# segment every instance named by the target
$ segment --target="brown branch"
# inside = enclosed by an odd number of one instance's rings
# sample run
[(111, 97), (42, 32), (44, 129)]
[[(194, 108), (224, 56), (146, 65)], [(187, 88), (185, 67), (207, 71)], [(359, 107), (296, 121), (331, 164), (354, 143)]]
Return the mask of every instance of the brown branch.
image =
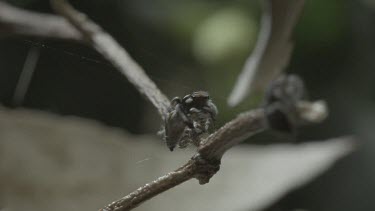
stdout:
[(84, 14), (76, 10), (68, 3), (64, 0), (51, 0), (53, 8), (64, 17), (79, 30), (95, 49), (99, 52), (117, 68), (136, 88), (140, 93), (147, 97), (158, 110), (160, 115), (164, 119), (170, 103), (167, 97), (162, 93), (151, 79), (147, 75), (140, 65), (137, 64), (119, 43)]
[(197, 178), (201, 184), (207, 183), (211, 177), (219, 170), (220, 159), (219, 157), (228, 149), (236, 143), (244, 140), (248, 137), (267, 128), (267, 126), (263, 109), (259, 109), (242, 114), (222, 127), (209, 137), (207, 140), (198, 151), (199, 152), (183, 166), (176, 170), (163, 176), (152, 182), (138, 189), (124, 197), (110, 204), (100, 211), (126, 211), (136, 207), (145, 201), (151, 198), (192, 178)]
[[(198, 179), (200, 184), (208, 183), (210, 178), (219, 170), (220, 162), (221, 158), (225, 152), (235, 145), (260, 132), (268, 129), (268, 124), (265, 112), (265, 109), (261, 108), (240, 114), (234, 119), (226, 124), (211, 135), (207, 139), (203, 141), (198, 151), (185, 165), (174, 171), (165, 175), (154, 181), (138, 189), (124, 197), (110, 204), (100, 211), (124, 211), (131, 210), (147, 200), (192, 178)], [(302, 111), (309, 115), (301, 116), (302, 118), (307, 117), (304, 121), (315, 122), (321, 121), (328, 114), (324, 103), (320, 101), (313, 103), (303, 102), (301, 106), (297, 104), (298, 114)]]
[(139, 188), (133, 192), (99, 210), (104, 211), (115, 211), (113, 210), (120, 211), (131, 210), (139, 205), (143, 202), (159, 194), (180, 184), (194, 177), (196, 167), (195, 163), (190, 160), (188, 163), (178, 169), (163, 176), (154, 181), (143, 186)]
[(205, 140), (204, 144), (202, 144), (198, 150), (201, 156), (209, 160), (220, 160), (223, 155), (227, 150), (257, 133), (262, 131), (268, 128), (267, 122), (265, 114), (264, 109), (256, 109), (258, 110), (249, 111), (241, 114), (236, 118), (229, 122), (219, 129)]
[(77, 30), (67, 21), (63, 18), (58, 16), (32, 12), (14, 7), (4, 2), (0, 2), (0, 35), (14, 35), (33, 36), (50, 38), (57, 39), (66, 39), (78, 41), (83, 41), (83, 37), (81, 33)]

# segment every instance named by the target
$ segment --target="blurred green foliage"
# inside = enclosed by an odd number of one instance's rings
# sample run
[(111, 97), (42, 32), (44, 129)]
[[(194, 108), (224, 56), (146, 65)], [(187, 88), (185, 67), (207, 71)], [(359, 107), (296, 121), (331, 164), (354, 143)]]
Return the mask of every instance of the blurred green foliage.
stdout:
[(248, 52), (255, 44), (257, 32), (257, 25), (254, 19), (239, 8), (226, 8), (216, 12), (202, 22), (196, 29), (193, 38), (193, 45), (192, 43), (193, 53), (200, 62), (208, 64), (222, 64)]
[(340, 44), (339, 42), (342, 38), (344, 33), (348, 30), (348, 13), (347, 9), (348, 5), (344, 2), (340, 0), (333, 0), (329, 1), (306, 1), (305, 7), (297, 28), (296, 35), (299, 44), (296, 48), (306, 48), (306, 50), (318, 50), (327, 46), (331, 45)]

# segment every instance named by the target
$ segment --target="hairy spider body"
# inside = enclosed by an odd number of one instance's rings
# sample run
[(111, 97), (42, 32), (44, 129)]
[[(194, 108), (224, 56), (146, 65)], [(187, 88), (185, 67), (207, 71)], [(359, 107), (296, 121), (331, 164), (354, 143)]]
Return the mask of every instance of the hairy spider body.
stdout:
[(201, 138), (209, 133), (213, 127), (215, 118), (218, 112), (217, 108), (210, 98), (208, 93), (204, 91), (198, 91), (185, 96), (182, 100), (178, 97), (175, 97), (171, 102), (167, 117), (165, 120), (164, 133), (164, 138), (169, 149), (172, 151), (178, 145), (181, 149), (192, 143), (198, 146)]

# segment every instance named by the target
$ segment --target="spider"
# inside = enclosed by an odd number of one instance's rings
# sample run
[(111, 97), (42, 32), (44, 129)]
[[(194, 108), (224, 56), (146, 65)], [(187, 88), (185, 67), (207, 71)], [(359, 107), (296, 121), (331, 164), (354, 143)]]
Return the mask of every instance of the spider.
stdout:
[(218, 113), (217, 107), (215, 105), (211, 100), (208, 93), (204, 91), (197, 91), (185, 96), (182, 100), (178, 97), (173, 98), (165, 121), (164, 130), (164, 138), (169, 149), (173, 151), (177, 144), (181, 149), (192, 143), (198, 146), (201, 139), (204, 135), (208, 135), (211, 130), (212, 130), (215, 118)]

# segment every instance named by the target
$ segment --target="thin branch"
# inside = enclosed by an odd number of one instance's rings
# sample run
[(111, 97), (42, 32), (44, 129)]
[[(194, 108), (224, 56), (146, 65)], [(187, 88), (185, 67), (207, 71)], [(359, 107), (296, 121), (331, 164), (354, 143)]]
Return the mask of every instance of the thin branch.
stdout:
[(188, 163), (178, 169), (163, 176), (152, 182), (147, 184), (124, 197), (108, 205), (99, 211), (121, 211), (130, 210), (138, 206), (143, 202), (159, 194), (180, 184), (194, 177), (195, 171), (195, 166), (194, 162), (190, 161)]
[(257, 133), (267, 129), (268, 125), (264, 109), (257, 109), (255, 110), (249, 111), (241, 114), (233, 120), (227, 123), (210, 136), (205, 140), (198, 150), (199, 154), (209, 160), (215, 159), (216, 160), (220, 160), (223, 155), (227, 150)]
[(26, 57), (25, 62), (20, 75), (15, 89), (14, 94), (12, 101), (13, 101), (13, 105), (18, 106), (22, 104), (24, 100), (31, 82), (40, 55), (40, 51), (37, 47), (32, 47), (29, 51)]
[[(183, 166), (176, 170), (167, 174), (148, 184), (138, 189), (124, 197), (110, 204), (100, 211), (126, 211), (136, 207), (145, 201), (151, 198), (192, 178), (202, 179), (202, 183), (208, 183), (209, 178), (205, 177), (205, 172), (209, 169), (203, 162), (209, 159), (214, 160), (224, 153), (228, 147), (243, 140), (251, 135), (266, 129), (264, 111), (260, 109), (240, 115), (236, 118), (222, 127), (209, 137), (207, 140), (198, 151), (199, 152)], [(229, 144), (225, 144), (226, 140)]]
[(160, 115), (164, 119), (169, 107), (170, 103), (167, 97), (162, 93), (151, 79), (147, 75), (140, 65), (137, 64), (119, 43), (84, 14), (76, 10), (68, 3), (64, 0), (51, 0), (53, 8), (64, 17), (79, 30), (95, 49), (99, 52), (117, 68), (133, 84), (140, 93), (147, 97), (158, 110)]
[[(152, 182), (138, 189), (124, 197), (110, 204), (100, 211), (128, 211), (140, 205), (140, 204), (153, 197), (190, 179), (194, 178), (198, 179), (200, 184), (205, 184), (219, 169), (220, 162), (221, 158), (225, 152), (235, 145), (260, 132), (268, 129), (268, 124), (265, 109), (261, 108), (240, 114), (234, 119), (226, 124), (211, 135), (207, 139), (202, 141), (202, 144), (195, 155), (183, 166), (176, 170), (163, 176)], [(304, 102), (302, 107), (297, 105), (297, 113), (303, 111), (309, 113), (308, 118), (303, 120), (314, 122), (323, 121), (322, 117), (327, 116), (327, 111), (323, 102), (319, 101), (315, 103)], [(316, 109), (317, 106), (322, 106), (325, 108)]]
[(284, 71), (289, 61), (293, 46), (291, 39), (291, 35), (294, 27), (296, 24), (304, 4), (304, 0), (289, 0), (285, 1), (273, 0), (266, 0), (263, 15), (261, 21), (261, 27), (257, 43), (252, 53), (246, 61), (242, 71), (239, 75), (232, 91), (228, 99), (228, 104), (231, 106), (235, 106), (244, 100), (247, 96), (255, 91), (264, 91), (264, 88), (273, 80), (279, 76), (282, 71)]
[(44, 14), (40, 13), (32, 12), (14, 7), (4, 2), (0, 2), (0, 35), (14, 35), (33, 36), (50, 38), (57, 39), (66, 39), (78, 41), (83, 41), (83, 37), (81, 33), (77, 30), (68, 22), (64, 18), (54, 15)]

